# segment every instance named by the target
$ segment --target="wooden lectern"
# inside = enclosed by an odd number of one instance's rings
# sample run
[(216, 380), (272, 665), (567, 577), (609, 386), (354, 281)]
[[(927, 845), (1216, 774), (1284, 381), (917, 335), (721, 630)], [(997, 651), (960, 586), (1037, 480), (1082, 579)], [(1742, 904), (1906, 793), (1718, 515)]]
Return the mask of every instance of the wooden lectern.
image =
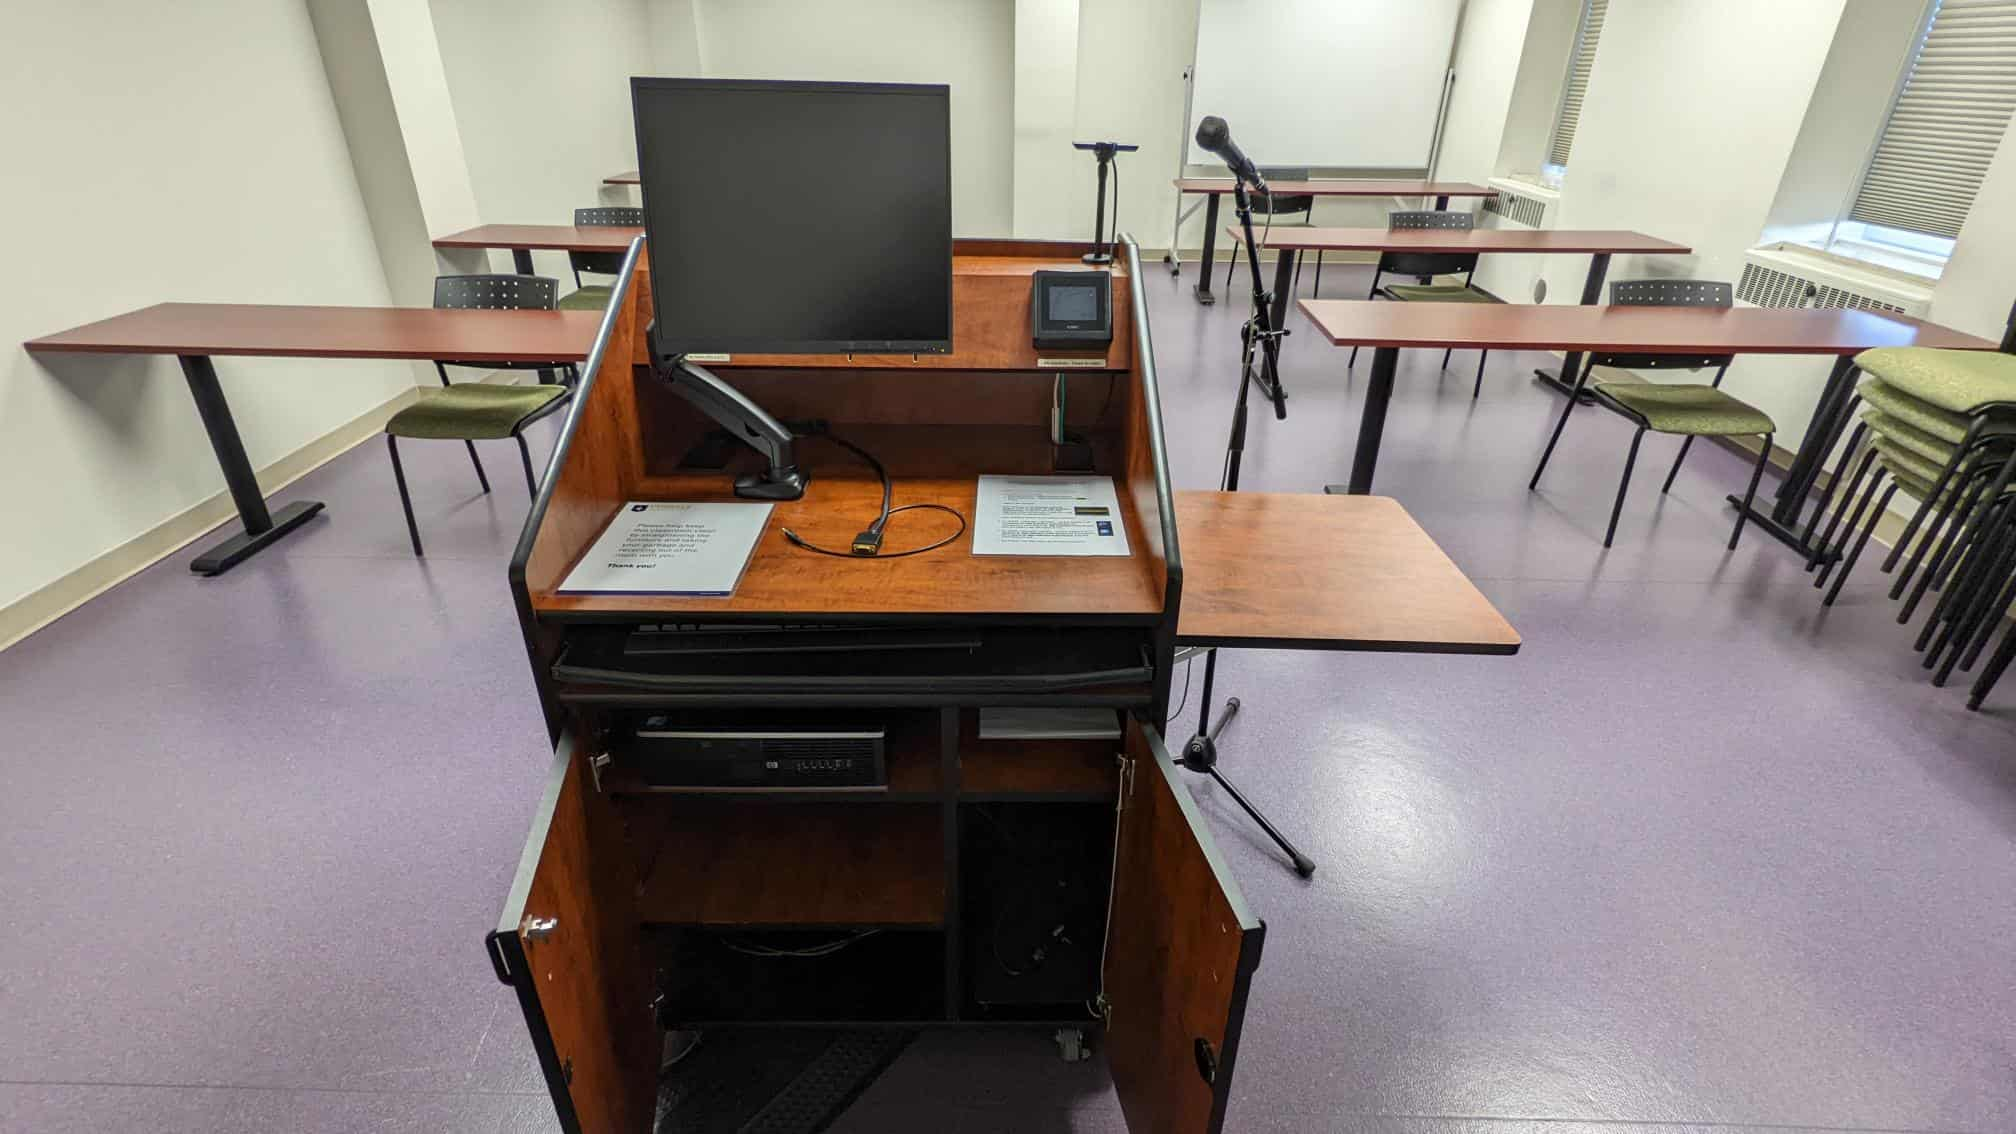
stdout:
[[(880, 457), (894, 480), (895, 503), (942, 502), (972, 517), (978, 475), (1051, 473), (1055, 456), (1049, 423), (1055, 374), (1071, 376), (1069, 429), (1090, 443), (1095, 471), (1117, 480), (1129, 558), (976, 558), (969, 533), (941, 550), (909, 558), (833, 559), (791, 546), (778, 529), (840, 547), (877, 512), (879, 481), (859, 458), (816, 436), (798, 442), (812, 481), (802, 500), (777, 504), (737, 590), (729, 598), (558, 594), (567, 572), (626, 500), (729, 500), (732, 477), (760, 466), (753, 450), (719, 444), (710, 421), (670, 391), (648, 366), (649, 277), (636, 244), (513, 560), (510, 581), (557, 756), (490, 952), (500, 978), (515, 987), (564, 1129), (599, 1134), (651, 1131), (662, 1029), (846, 1024), (912, 1027), (972, 1023), (1099, 1030), (1130, 1129), (1203, 1134), (1222, 1125), (1247, 995), (1265, 932), (1227, 873), (1159, 733), (1168, 705), (1185, 581), (1136, 246), (1125, 237), (1113, 280), (1115, 336), (1110, 351), (1044, 370), (1030, 341), (1030, 274), (1079, 267), (1085, 243), (958, 241), (954, 258), (954, 353), (933, 357), (739, 357), (707, 365), (786, 423), (817, 420)], [(652, 788), (625, 760), (625, 725), (645, 711), (700, 721), (737, 713), (871, 713), (886, 726), (887, 788), (756, 792)], [(740, 627), (942, 628), (970, 632), (979, 646), (914, 661), (812, 654), (645, 658), (625, 651), (638, 626), (673, 632)], [(1039, 838), (1090, 928), (1049, 950), (1033, 974), (1005, 909), (1020, 903), (1015, 839)], [(982, 740), (976, 723), (981, 706), (1102, 707), (1122, 721), (1121, 740)], [(1517, 637), (1391, 502), (1373, 501), (1410, 528), (1494, 639), (1478, 652), (1512, 652)], [(904, 512), (889, 526), (889, 550), (925, 545), (957, 528), (949, 515)], [(782, 965), (751, 954), (816, 938), (847, 945)], [(1250, 595), (1229, 595), (1213, 619), (1232, 642)], [(1199, 538), (1236, 541), (1247, 528), (1213, 517)], [(1269, 556), (1269, 548), (1212, 547), (1213, 561)], [(1313, 495), (1272, 498), (1316, 510), (1351, 506)], [(1288, 626), (1293, 612), (1255, 608), (1254, 616)], [(1246, 631), (1277, 646), (1289, 630)]]

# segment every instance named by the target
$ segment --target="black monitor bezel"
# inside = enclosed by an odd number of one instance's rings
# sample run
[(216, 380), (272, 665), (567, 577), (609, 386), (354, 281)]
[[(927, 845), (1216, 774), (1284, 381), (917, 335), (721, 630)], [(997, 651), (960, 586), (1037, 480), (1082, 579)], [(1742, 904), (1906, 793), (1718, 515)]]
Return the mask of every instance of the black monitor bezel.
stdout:
[[(952, 257), (947, 255), (946, 337), (926, 340), (829, 340), (756, 338), (725, 340), (720, 338), (663, 340), (654, 336), (653, 349), (662, 364), (687, 355), (777, 354), (782, 355), (923, 354), (952, 354), (955, 312)], [(945, 179), (949, 190), (951, 184), (950, 85), (921, 83), (869, 83), (791, 80), (764, 80), (638, 76), (631, 79), (633, 129), (636, 139), (641, 196), (648, 197), (649, 190), (644, 132), (635, 128), (641, 96), (648, 91), (709, 89), (795, 91), (812, 93), (937, 94), (946, 102), (947, 135)], [(662, 278), (658, 244), (647, 239), (650, 213), (646, 204), (647, 250), (653, 276)], [(947, 250), (952, 248), (951, 203), (948, 199), (944, 235)], [(654, 320), (657, 293), (654, 288)]]

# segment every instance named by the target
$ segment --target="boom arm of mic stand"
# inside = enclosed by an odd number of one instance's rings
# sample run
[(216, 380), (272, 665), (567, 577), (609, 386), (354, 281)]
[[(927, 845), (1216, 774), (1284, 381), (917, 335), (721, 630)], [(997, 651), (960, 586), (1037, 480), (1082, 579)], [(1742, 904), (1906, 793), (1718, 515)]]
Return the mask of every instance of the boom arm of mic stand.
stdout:
[(1271, 306), (1258, 260), (1259, 245), (1255, 237), (1251, 213), (1251, 202), (1243, 179), (1235, 179), (1235, 202), (1247, 249), (1253, 297), (1253, 312), (1249, 325), (1259, 338), (1258, 346), (1261, 356), (1262, 386), (1272, 403), (1277, 420), (1286, 420), (1285, 391), (1281, 384), (1278, 363), (1279, 339), (1286, 332), (1271, 325)]

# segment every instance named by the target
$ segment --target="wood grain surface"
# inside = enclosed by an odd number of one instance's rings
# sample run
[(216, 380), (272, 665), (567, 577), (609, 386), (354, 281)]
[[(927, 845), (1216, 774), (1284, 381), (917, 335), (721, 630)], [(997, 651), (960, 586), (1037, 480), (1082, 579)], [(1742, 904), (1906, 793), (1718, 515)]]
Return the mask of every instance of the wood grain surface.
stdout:
[(1081, 245), (1067, 242), (960, 242), (956, 242), (953, 264), (953, 351), (948, 354), (773, 355), (740, 353), (722, 367), (868, 368), (946, 370), (1037, 370), (1041, 358), (1063, 358), (1097, 361), (1096, 369), (1126, 370), (1131, 364), (1133, 352), (1132, 280), (1117, 262), (1112, 270), (1113, 339), (1108, 349), (1039, 349), (1033, 345), (1031, 281), (1036, 271), (1094, 272), (1076, 258)]
[(945, 921), (946, 895), (940, 807), (933, 804), (808, 804), (783, 806), (761, 802), (700, 802), (655, 796), (626, 799), (624, 807), (647, 850), (638, 905), (644, 923), (755, 927), (871, 925), (936, 926)]
[(1981, 350), (1996, 349), (1997, 343), (1902, 315), (1843, 309), (1732, 308), (1416, 303), (1351, 300), (1302, 299), (1297, 306), (1332, 344), (1410, 348), (1505, 349), (1671, 353), (1801, 354), (1842, 355), (1879, 347), (1913, 346)]
[(546, 934), (517, 934), (529, 970), (520, 986), (520, 1000), (535, 999), (564, 1072), (548, 1087), (570, 1099), (583, 1134), (629, 1134), (650, 1129), (656, 1094), (658, 1029), (650, 1006), (654, 984), (638, 927), (633, 853), (622, 842), (622, 828), (605, 797), (590, 786), (584, 764), (589, 750), (563, 742), (556, 773), (562, 777), (524, 909), (525, 922), (552, 920)]
[[(1351, 179), (1311, 179), (1307, 180), (1273, 180), (1268, 183), (1271, 193), (1279, 195), (1360, 196), (1368, 197), (1403, 196), (1495, 197), (1500, 190), (1465, 182), (1436, 182), (1417, 180)], [(1173, 184), (1184, 193), (1231, 193), (1234, 186), (1230, 178), (1183, 178), (1175, 178)]]
[[(1264, 927), (1249, 912), (1214, 848), (1178, 771), (1165, 755), (1154, 752), (1140, 723), (1130, 720), (1125, 748), (1133, 763), (1130, 789), (1121, 812), (1103, 987), (1111, 1009), (1105, 1044), (1112, 1078), (1129, 1130), (1159, 1134), (1211, 1134), (1222, 1126), (1251, 975), (1258, 962)], [(1199, 1067), (1198, 1043), (1207, 1044), (1217, 1071), (1208, 1082)]]
[(24, 343), (31, 352), (394, 359), (451, 359), (475, 362), (582, 362), (598, 330), (602, 312), (300, 306), (209, 303), (161, 303)]
[(1386, 497), (1240, 492), (1178, 491), (1176, 509), (1185, 574), (1177, 637), (1184, 644), (1370, 651), (1509, 654), (1518, 650), (1521, 637), (1397, 502)]
[[(1438, 229), (1395, 229), (1364, 227), (1311, 227), (1281, 226), (1262, 236), (1261, 247), (1302, 251), (1363, 251), (1561, 254), (1580, 253), (1687, 254), (1690, 247), (1629, 230)], [(1228, 225), (1226, 233), (1234, 242), (1244, 242), (1240, 227)]]
[[(918, 556), (867, 559), (827, 557), (792, 546), (781, 533), (788, 526), (812, 543), (842, 549), (878, 512), (881, 486), (864, 464), (827, 446), (815, 455), (812, 441), (804, 449), (814, 477), (804, 499), (777, 503), (734, 595), (714, 598), (672, 595), (573, 595), (535, 589), (533, 607), (544, 614), (633, 613), (641, 617), (672, 613), (754, 613), (816, 617), (830, 614), (1136, 616), (1148, 621), (1162, 610), (1163, 595), (1132, 502), (1124, 491), (1119, 497), (1133, 555), (1122, 558), (974, 556), (970, 530), (946, 547)], [(858, 441), (891, 465), (896, 505), (935, 501), (972, 518), (977, 484), (974, 474), (904, 476), (889, 455), (898, 447), (877, 441), (888, 434), (857, 428)], [(728, 475), (686, 474), (645, 478), (636, 489), (637, 500), (733, 501)], [(942, 512), (922, 511), (901, 513), (888, 525), (885, 548), (898, 551), (931, 543), (957, 530), (958, 522)], [(931, 429), (945, 439), (945, 460), (953, 463), (983, 447), (989, 429)], [(1009, 473), (1029, 470), (981, 460), (968, 466)], [(1041, 438), (1040, 430), (1012, 431)]]
[(552, 250), (576, 252), (626, 252), (631, 241), (644, 233), (642, 227), (620, 226), (583, 226), (548, 224), (491, 224), (478, 226), (432, 240), (435, 248), (470, 248)]

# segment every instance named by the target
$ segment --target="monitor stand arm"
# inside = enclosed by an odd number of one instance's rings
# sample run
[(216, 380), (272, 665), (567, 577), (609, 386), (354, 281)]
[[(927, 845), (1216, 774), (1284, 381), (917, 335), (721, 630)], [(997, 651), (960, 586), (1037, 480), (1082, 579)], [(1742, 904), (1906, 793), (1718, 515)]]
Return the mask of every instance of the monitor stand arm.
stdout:
[(740, 391), (705, 368), (679, 355), (657, 370), (676, 393), (767, 458), (770, 466), (764, 472), (738, 476), (733, 489), (738, 497), (769, 500), (796, 500), (803, 496), (808, 478), (795, 461), (794, 436), (789, 429)]

